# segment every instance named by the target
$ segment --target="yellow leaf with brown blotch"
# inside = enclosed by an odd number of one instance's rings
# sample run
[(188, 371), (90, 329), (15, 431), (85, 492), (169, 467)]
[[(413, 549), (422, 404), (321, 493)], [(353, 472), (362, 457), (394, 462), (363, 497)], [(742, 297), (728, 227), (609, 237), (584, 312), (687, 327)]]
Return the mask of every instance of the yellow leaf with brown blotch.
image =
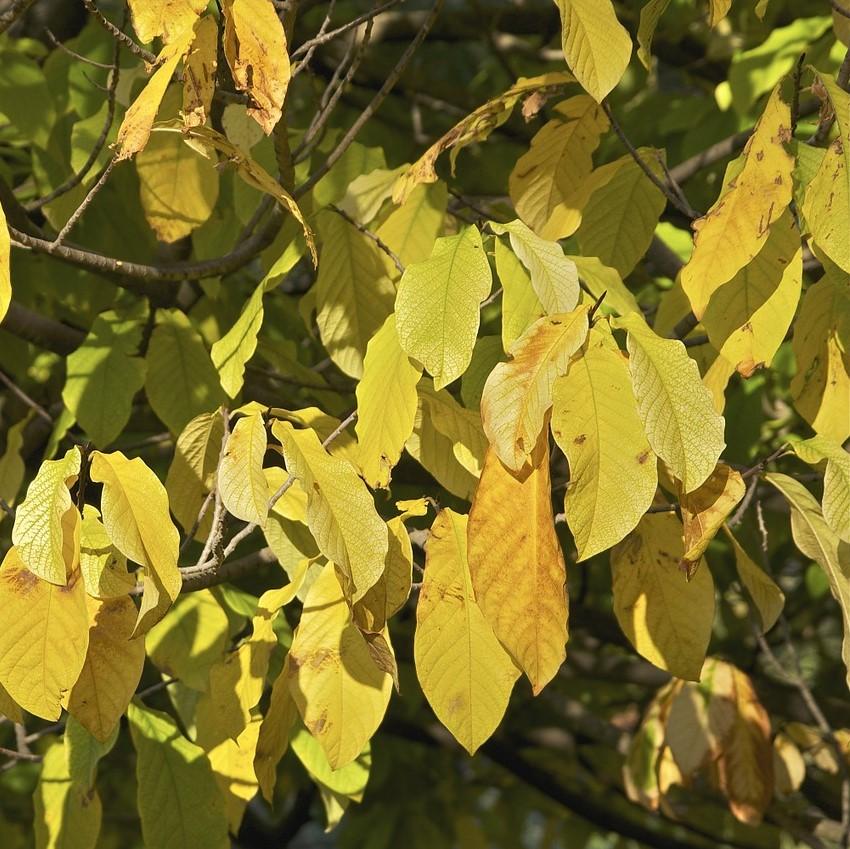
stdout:
[(392, 678), (375, 665), (364, 638), (354, 623), (333, 564), (329, 563), (322, 570), (308, 592), (289, 654), (288, 684), (290, 693), (307, 728), (320, 744), (332, 768), (338, 769), (355, 760), (377, 729), (387, 708), (392, 688)]
[(209, 118), (215, 89), (217, 65), (218, 24), (212, 14), (199, 18), (195, 25), (195, 38), (184, 65), (182, 106), (182, 116), (186, 126), (196, 126), (206, 124)]
[(549, 464), (548, 432), (541, 432), (530, 469), (517, 475), (503, 465), (492, 446), (488, 451), (468, 518), (468, 553), (469, 569), (476, 602), (499, 640), (528, 678), (536, 696), (554, 676), (567, 656), (565, 646), (568, 636), (568, 610), (565, 561), (555, 530), (552, 506)]
[(684, 553), (682, 524), (673, 513), (646, 514), (631, 534), (611, 551), (614, 611), (623, 631), (638, 653), (655, 665), (680, 678), (698, 681), (710, 639), (715, 609), (714, 585), (710, 570), (703, 562), (689, 582), (679, 566)]
[(191, 30), (196, 20), (207, 5), (206, 0), (129, 0), (133, 26), (141, 42), (148, 44), (158, 37), (162, 37), (163, 42), (167, 44), (186, 30)]
[(467, 517), (446, 508), (439, 513), (432, 526), (426, 549), (425, 573), (416, 612), (414, 655), (417, 676), (427, 699), (437, 717), (471, 756), (491, 736), (504, 715), (513, 686), (520, 672), (498, 640), (475, 599), (467, 557)]
[(118, 132), (116, 160), (128, 159), (143, 149), (147, 144), (153, 124), (169, 83), (179, 63), (191, 46), (195, 34), (192, 27), (188, 26), (171, 42), (164, 46), (157, 59), (156, 69), (144, 89), (127, 110)]
[(791, 140), (791, 122), (790, 107), (784, 102), (779, 84), (773, 91), (742, 155), (743, 167), (705, 216), (694, 223), (695, 241), (692, 257), (681, 272), (681, 283), (696, 316), (702, 318), (713, 293), (736, 274), (758, 254), (768, 237), (770, 225), (781, 217), (792, 199), (792, 175), (794, 159), (784, 146)]
[(0, 569), (0, 608), (3, 612), (4, 625), (0, 632), (0, 684), (21, 708), (46, 720), (56, 721), (61, 713), (61, 700), (75, 683), (83, 666), (89, 641), (89, 623), (84, 585), (79, 571), (72, 573), (63, 587), (41, 579), (27, 569), (16, 548), (12, 547), (7, 552)]
[(684, 552), (682, 566), (690, 579), (704, 552), (727, 518), (746, 493), (746, 485), (740, 473), (721, 461), (702, 485), (689, 493), (681, 492), (679, 497), (684, 531)]
[(552, 404), (552, 391), (556, 378), (565, 373), (572, 357), (584, 343), (588, 330), (588, 306), (581, 306), (572, 312), (540, 318), (510, 348), (508, 362), (498, 364), (487, 379), (481, 401), (481, 409), (484, 431), (503, 463), (512, 470), (519, 471), (530, 458), (544, 424), (544, 419)]
[(280, 119), (291, 73), (286, 37), (282, 23), (271, 0), (224, 0), (221, 7), (224, 19), (224, 52), (237, 88), (249, 97), (248, 113), (263, 129), (266, 134), (270, 134)]
[(144, 572), (144, 592), (133, 636), (144, 634), (161, 619), (181, 590), (182, 578), (177, 566), (179, 535), (170, 518), (167, 492), (161, 482), (139, 457), (129, 461), (120, 451), (107, 454), (97, 451), (92, 454), (90, 474), (92, 480), (103, 484), (101, 507), (104, 525), (115, 547), (131, 560), (142, 565)]
[(88, 649), (80, 675), (63, 703), (70, 714), (100, 742), (108, 740), (115, 730), (131, 699), (140, 680), (145, 658), (145, 646), (143, 637), (131, 638), (138, 612), (129, 596), (118, 598), (98, 600), (86, 596), (86, 601), (90, 623)]

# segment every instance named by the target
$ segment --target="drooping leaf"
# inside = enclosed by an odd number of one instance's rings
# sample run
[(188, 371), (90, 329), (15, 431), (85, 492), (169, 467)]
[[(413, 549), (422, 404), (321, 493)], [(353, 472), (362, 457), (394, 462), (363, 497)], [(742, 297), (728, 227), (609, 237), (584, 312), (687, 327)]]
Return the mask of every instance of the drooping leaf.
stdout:
[(35, 715), (51, 721), (57, 720), (61, 712), (60, 701), (77, 680), (83, 665), (89, 640), (89, 625), (83, 583), (79, 571), (72, 572), (64, 586), (58, 586), (41, 579), (27, 569), (20, 557), (17, 548), (12, 547), (7, 552), (0, 568), (0, 607), (3, 611), (4, 626), (0, 633), (0, 684), (23, 709)]
[(468, 561), (475, 601), (498, 639), (530, 681), (535, 695), (554, 677), (566, 657), (568, 614), (565, 561), (555, 530), (551, 499), (551, 484), (549, 468), (548, 432), (540, 435), (529, 473), (519, 478), (502, 464), (493, 447), (489, 449), (468, 518)]
[(267, 436), (263, 416), (259, 413), (239, 417), (227, 440), (218, 471), (218, 490), (225, 508), (235, 517), (261, 526), (265, 525), (270, 495), (263, 470), (263, 463), (267, 446)]
[(502, 718), (519, 671), (496, 637), (475, 600), (467, 558), (467, 517), (446, 508), (435, 519), (426, 548), (426, 568), (416, 612), (414, 654), (417, 676), (427, 699), (438, 718), (471, 755), (490, 737)]
[(68, 564), (63, 553), (63, 521), (69, 510), (75, 510), (68, 487), (75, 482), (80, 471), (81, 457), (79, 449), (75, 446), (68, 450), (62, 460), (46, 460), (28, 487), (25, 499), (17, 508), (12, 533), (12, 540), (17, 549), (17, 555), (29, 571), (47, 581), (64, 586), (67, 579)]
[(151, 335), (146, 356), (147, 371), (145, 381), (145, 391), (152, 408), (173, 434), (180, 434), (188, 422), (203, 413), (215, 409), (224, 400), (217, 374), (200, 336), (185, 315), (178, 310), (161, 310), (158, 315), (158, 321)]
[(436, 388), (441, 389), (459, 377), (468, 367), (478, 330), (480, 305), (490, 292), (492, 276), (479, 231), (473, 224), (465, 228), (457, 235), (438, 239), (429, 258), (423, 262), (408, 266), (402, 276), (396, 300), (396, 325), (400, 344), (407, 354), (420, 362), (433, 377)]
[(376, 512), (372, 498), (362, 481), (346, 461), (330, 456), (322, 446), (313, 430), (296, 430), (289, 422), (274, 421), (271, 432), (281, 442), (288, 472), (298, 479), (307, 495), (307, 522), (322, 553), (340, 569), (346, 596), (355, 602), (376, 582), (382, 573), (388, 546), (386, 526)]
[(260, 728), (261, 719), (257, 716), (252, 718), (246, 727), (236, 739), (226, 738), (207, 753), (216, 783), (223, 798), (230, 833), (238, 833), (248, 803), (257, 794), (258, 782), (253, 765)]
[(224, 0), (222, 7), (224, 22), (223, 49), (236, 87), (249, 97), (248, 114), (252, 116), (268, 136), (279, 121), (291, 74), (286, 35), (276, 9), (270, 0)]
[[(17, 503), (19, 493), (25, 477), (26, 468), (22, 452), (24, 445), (24, 432), (30, 421), (32, 414), (28, 414), (7, 429), (5, 449), (0, 457), (0, 495), (10, 507)], [(4, 516), (0, 515), (0, 524)]]
[(93, 505), (85, 504), (80, 527), (80, 567), (87, 594), (94, 598), (103, 599), (114, 598), (126, 595), (135, 585), (135, 576), (128, 572), (126, 558), (113, 544), (100, 518), (100, 513)]
[(101, 503), (103, 523), (113, 543), (126, 557), (142, 566), (144, 570), (144, 592), (133, 636), (144, 634), (163, 616), (180, 591), (183, 582), (177, 566), (179, 535), (169, 516), (168, 497), (165, 489), (155, 475), (139, 457), (129, 461), (120, 451), (109, 454), (94, 452), (92, 456), (90, 474), (92, 480), (103, 484)]
[(690, 358), (681, 342), (660, 338), (648, 327), (640, 316), (632, 314), (618, 320), (618, 325), (628, 330), (629, 366), (634, 393), (650, 446), (682, 483), (686, 493), (700, 486), (712, 472), (724, 447), (724, 420), (714, 409), (709, 391), (701, 382), (696, 362)]
[(715, 27), (725, 18), (730, 9), (732, 4), (732, 0), (709, 0), (709, 26)]
[(562, 30), (562, 47), (565, 59), (581, 85), (597, 102), (601, 102), (619, 82), (628, 66), (632, 50), (632, 42), (627, 31), (618, 21), (611, 0), (555, 0), (561, 16)]
[(132, 702), (127, 713), (131, 735), (136, 752), (137, 798), (143, 837), (146, 846), (162, 849), (181, 849), (188, 846), (202, 845), (211, 849), (227, 849), (231, 846), (223, 799), (215, 783), (208, 759), (201, 749), (181, 735), (177, 725), (168, 715)]
[(569, 460), (570, 478), (565, 498), (565, 514), (578, 550), (578, 559), (583, 560), (611, 547), (632, 531), (651, 504), (657, 487), (656, 459), (647, 440), (632, 391), (627, 362), (616, 346), (605, 324), (601, 322), (591, 329), (585, 349), (573, 360), (566, 374), (555, 381), (553, 392), (552, 432), (558, 444)]
[(161, 36), (164, 43), (168, 43), (187, 29), (191, 29), (199, 15), (206, 7), (204, 0), (129, 0), (133, 26), (141, 42), (147, 44)]
[(0, 322), (5, 316), (11, 301), (12, 293), (10, 266), (11, 241), (4, 211), (0, 204)]
[(584, 342), (588, 331), (588, 306), (581, 306), (572, 312), (538, 319), (510, 348), (508, 362), (497, 365), (486, 382), (481, 402), (481, 408), (484, 430), (502, 462), (512, 470), (519, 471), (530, 457), (544, 424), (544, 419), (552, 404), (552, 391), (556, 378), (565, 373), (571, 358)]
[(356, 428), (360, 450), (360, 461), (364, 479), (373, 488), (387, 488), (393, 467), (398, 463), (403, 449), (413, 430), (417, 406), (416, 386), (421, 376), (421, 368), (410, 359), (399, 343), (395, 315), (391, 315), (368, 344), (364, 364), (364, 372), (356, 390), (358, 413)]
[(728, 527), (724, 525), (724, 530), (733, 548), (738, 575), (754, 606), (759, 618), (762, 632), (765, 633), (773, 627), (782, 611), (785, 603), (785, 597), (782, 591), (766, 572), (755, 563), (746, 551), (734, 537)]
[(816, 436), (801, 442), (792, 443), (794, 450), (804, 461), (814, 464), (820, 461), (826, 460), (822, 506), (824, 517), (829, 525), (842, 540), (850, 544), (850, 453), (839, 444), (825, 437)]
[(715, 607), (713, 579), (707, 566), (702, 562), (689, 582), (679, 565), (684, 553), (681, 522), (671, 513), (647, 514), (632, 533), (612, 550), (611, 558), (614, 611), (622, 629), (638, 653), (655, 665), (680, 678), (699, 680), (711, 633)]
[(608, 129), (608, 118), (597, 102), (587, 95), (578, 95), (557, 105), (552, 111), (553, 118), (536, 133), (527, 152), (517, 160), (509, 178), (509, 192), (518, 215), (539, 237), (555, 240), (569, 236), (574, 232), (581, 220), (579, 211), (573, 207), (572, 199), (582, 182), (592, 171), (592, 155), (599, 144), (601, 135)]
[(261, 724), (254, 760), (254, 770), (263, 796), (271, 805), (277, 778), (277, 766), (288, 748), (290, 732), (298, 716), (298, 710), (289, 688), (289, 672), (290, 657), (288, 653), (281, 671), (273, 684), (269, 704)]
[(182, 112), (184, 123), (188, 126), (197, 126), (207, 123), (212, 105), (215, 87), (218, 57), (217, 53), (218, 41), (218, 23), (212, 15), (205, 15), (197, 20), (194, 26), (195, 36), (192, 46), (186, 57), (183, 72)]
[(529, 271), (532, 286), (546, 313), (553, 314), (570, 312), (576, 307), (579, 297), (578, 273), (574, 262), (565, 256), (559, 244), (539, 237), (519, 219), (506, 224), (490, 223), (491, 229), (498, 235), (508, 234), (513, 251)]
[(132, 600), (127, 596), (101, 600), (86, 598), (90, 624), (87, 654), (81, 671), (64, 703), (69, 713), (100, 742), (105, 742), (112, 736), (134, 693), (141, 677), (145, 654), (144, 640), (140, 637), (132, 638), (137, 612)]
[(660, 20), (669, 5), (670, 0), (647, 0), (641, 10), (637, 35), (638, 47), (637, 55), (642, 64), (649, 70), (652, 64), (651, 47), (652, 40)]
[(790, 139), (791, 118), (789, 106), (783, 101), (779, 85), (770, 97), (740, 160), (742, 167), (734, 179), (725, 185), (722, 194), (705, 216), (694, 223), (695, 234), (693, 255), (681, 272), (681, 283), (696, 317), (702, 318), (712, 296), (722, 285), (730, 280), (758, 254), (767, 240), (771, 225), (783, 215), (792, 198), (792, 174), (794, 160), (784, 147)]
[(328, 563), (323, 569), (308, 592), (289, 655), (289, 690), (307, 729), (319, 741), (332, 769), (339, 769), (356, 759), (381, 722), (389, 700), (392, 687), (391, 677), (375, 665), (364, 638), (354, 623), (333, 565)]

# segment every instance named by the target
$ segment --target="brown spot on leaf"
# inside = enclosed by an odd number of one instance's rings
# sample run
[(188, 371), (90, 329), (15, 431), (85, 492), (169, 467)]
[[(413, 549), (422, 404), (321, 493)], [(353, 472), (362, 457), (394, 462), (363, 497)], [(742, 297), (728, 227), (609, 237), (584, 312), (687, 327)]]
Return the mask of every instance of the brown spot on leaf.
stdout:
[(574, 438), (573, 442), (577, 445), (582, 445), (586, 440), (586, 434), (580, 434)]
[(640, 453), (637, 457), (638, 464), (642, 464), (646, 463), (650, 455), (650, 449), (646, 449)]

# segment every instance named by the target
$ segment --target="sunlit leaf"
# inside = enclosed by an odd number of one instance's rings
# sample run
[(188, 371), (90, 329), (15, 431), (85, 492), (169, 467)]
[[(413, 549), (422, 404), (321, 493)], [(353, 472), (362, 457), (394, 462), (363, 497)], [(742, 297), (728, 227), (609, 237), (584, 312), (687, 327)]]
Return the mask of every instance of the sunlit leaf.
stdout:
[(261, 414), (256, 413), (238, 418), (228, 438), (219, 468), (217, 483), (224, 507), (235, 517), (261, 526), (265, 524), (270, 493), (263, 471), (263, 463), (267, 446), (267, 437), (265, 423)]

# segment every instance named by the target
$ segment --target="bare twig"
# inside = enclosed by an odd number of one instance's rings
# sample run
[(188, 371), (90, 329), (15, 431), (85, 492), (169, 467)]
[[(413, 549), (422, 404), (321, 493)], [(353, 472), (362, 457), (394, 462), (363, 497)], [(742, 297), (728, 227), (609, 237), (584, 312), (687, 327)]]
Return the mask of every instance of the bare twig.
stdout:
[(217, 489), (215, 486), (207, 495), (203, 502), (196, 518), (192, 526), (186, 533), (186, 537), (178, 550), (181, 555), (193, 540), (195, 535), (209, 508), (214, 499)]
[(135, 55), (141, 58), (149, 65), (156, 65), (157, 61), (157, 56), (138, 44), (129, 36), (107, 19), (98, 8), (93, 0), (82, 0), (83, 4), (88, 11), (93, 14), (100, 25), (114, 38), (122, 44)]
[[(335, 10), (336, 0), (330, 0), (324, 19), (315, 37), (305, 44), (309, 45), (303, 60), (298, 63), (296, 67), (292, 70), (292, 77), (295, 77), (299, 72), (307, 67), (315, 51), (321, 42), (320, 40), (326, 33)], [(292, 53), (292, 59), (296, 55)], [(298, 49), (303, 49), (304, 45)]]
[(9, 8), (0, 15), (0, 34), (4, 33), (10, 27), (21, 17), (25, 14), (29, 7), (33, 5), (34, 0), (13, 0)]
[(0, 371), (0, 381), (17, 397), (25, 404), (29, 407), (41, 418), (52, 426), (53, 424), (53, 419), (47, 411), (12, 381), (4, 372)]
[(42, 756), (33, 754), (28, 752), (21, 752), (3, 747), (0, 747), (0, 756), (11, 759), (15, 761), (40, 762), (43, 760)]
[(729, 528), (733, 528), (740, 524), (754, 497), (759, 483), (759, 476), (754, 475), (750, 480), (745, 493), (735, 513), (726, 521)]
[(45, 32), (53, 46), (58, 49), (84, 64), (101, 69), (111, 70), (114, 65), (97, 61), (89, 58), (73, 50), (57, 39), (53, 33), (49, 28), (45, 28)]
[(761, 475), (769, 464), (786, 453), (787, 446), (784, 443), (769, 455), (761, 460), (751, 467), (742, 472), (742, 478), (746, 480), (755, 476), (756, 478)]
[(223, 432), (213, 489), (214, 494), (214, 508), (210, 532), (200, 555), (197, 561), (196, 566), (206, 561), (209, 556), (219, 545), (225, 513), (218, 483), (218, 477), (225, 454), (230, 433), (228, 409), (222, 408), (221, 413), (223, 421)]
[(69, 218), (56, 237), (53, 241), (54, 248), (61, 246), (65, 238), (84, 214), (96, 196), (103, 187), (108, 179), (117, 161), (113, 157), (102, 170), (100, 175), (96, 181), (89, 190), (83, 200)]
[(405, 268), (397, 254), (375, 233), (349, 215), (346, 211), (335, 204), (330, 204), (330, 208), (358, 230), (360, 232), (375, 243), (391, 260), (400, 274), (404, 273)]
[(8, 503), (4, 498), (0, 497), (0, 509), (13, 519), (15, 518), (15, 510)]

